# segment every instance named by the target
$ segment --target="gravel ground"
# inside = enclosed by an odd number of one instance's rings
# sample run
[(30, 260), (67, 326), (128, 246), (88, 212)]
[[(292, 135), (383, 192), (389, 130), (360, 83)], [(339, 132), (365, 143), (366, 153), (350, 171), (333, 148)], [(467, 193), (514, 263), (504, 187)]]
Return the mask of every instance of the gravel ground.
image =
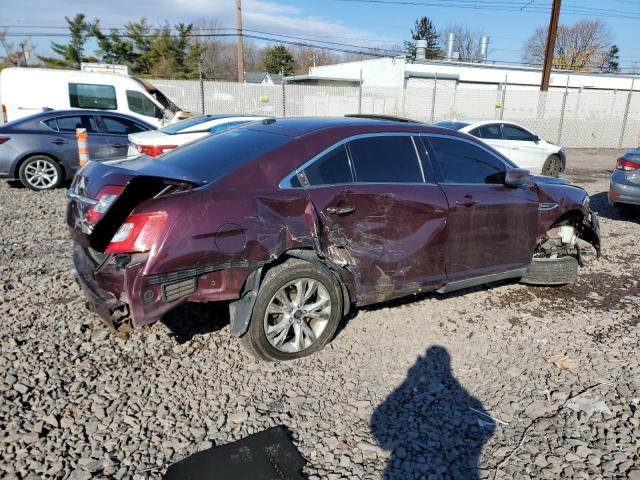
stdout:
[(0, 478), (159, 478), (167, 465), (210, 446), (226, 443), (280, 423), (292, 429), (295, 443), (308, 462), (306, 473), (312, 479), (403, 478), (640, 478), (640, 253), (640, 220), (621, 217), (606, 205), (608, 174), (617, 152), (571, 152), (569, 177), (589, 190), (594, 208), (600, 212), (605, 255), (598, 261), (590, 257), (576, 284), (555, 289), (506, 284), (445, 295), (427, 295), (354, 311), (329, 346), (312, 357), (286, 364), (253, 363), (230, 337), (224, 308), (184, 307), (153, 327), (134, 332), (127, 341), (104, 329), (96, 317), (86, 311), (80, 290), (74, 281), (70, 261), (70, 242), (63, 222), (64, 190), (37, 194), (0, 182), (0, 279), (1, 346), (0, 373)]

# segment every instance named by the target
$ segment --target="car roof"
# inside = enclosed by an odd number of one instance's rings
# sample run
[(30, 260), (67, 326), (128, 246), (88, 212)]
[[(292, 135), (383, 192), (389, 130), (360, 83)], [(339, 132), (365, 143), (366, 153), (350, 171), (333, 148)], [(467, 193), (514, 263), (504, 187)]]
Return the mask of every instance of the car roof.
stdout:
[(369, 118), (339, 117), (291, 117), (289, 118), (268, 119), (246, 128), (263, 130), (278, 134), (297, 138), (323, 130), (345, 127), (357, 128), (363, 131), (369, 130), (373, 132), (379, 131), (386, 127), (392, 127), (393, 130), (398, 131), (405, 129), (411, 131), (424, 131), (443, 132), (444, 128), (430, 127), (418, 122), (395, 121)]
[(501, 124), (512, 125), (517, 126), (523, 128), (520, 124), (510, 121), (498, 119), (472, 119), (465, 118), (461, 119), (448, 120), (454, 122), (464, 123), (468, 124), (466, 128), (476, 128), (480, 126), (499, 123)]

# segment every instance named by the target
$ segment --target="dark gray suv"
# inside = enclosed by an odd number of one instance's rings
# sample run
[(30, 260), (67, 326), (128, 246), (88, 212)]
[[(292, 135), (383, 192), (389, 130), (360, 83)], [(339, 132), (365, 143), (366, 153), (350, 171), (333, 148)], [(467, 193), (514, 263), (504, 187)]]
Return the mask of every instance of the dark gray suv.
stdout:
[(25, 117), (6, 124), (0, 127), (0, 178), (19, 178), (23, 185), (33, 190), (44, 190), (56, 188), (66, 179), (72, 178), (79, 167), (78, 150), (75, 134), (77, 128), (85, 128), (88, 134), (89, 155), (91, 160), (102, 161), (126, 156), (128, 147), (127, 134), (154, 129), (156, 128), (140, 120), (126, 115), (100, 110), (86, 110), (54, 110)]

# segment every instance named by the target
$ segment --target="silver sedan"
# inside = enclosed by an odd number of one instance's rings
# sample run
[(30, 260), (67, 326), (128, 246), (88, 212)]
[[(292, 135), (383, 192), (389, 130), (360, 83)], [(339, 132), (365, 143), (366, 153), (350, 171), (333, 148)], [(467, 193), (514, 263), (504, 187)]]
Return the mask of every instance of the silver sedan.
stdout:
[(626, 153), (617, 160), (616, 168), (612, 173), (608, 197), (610, 205), (619, 207), (622, 206), (633, 205), (640, 206), (640, 146)]

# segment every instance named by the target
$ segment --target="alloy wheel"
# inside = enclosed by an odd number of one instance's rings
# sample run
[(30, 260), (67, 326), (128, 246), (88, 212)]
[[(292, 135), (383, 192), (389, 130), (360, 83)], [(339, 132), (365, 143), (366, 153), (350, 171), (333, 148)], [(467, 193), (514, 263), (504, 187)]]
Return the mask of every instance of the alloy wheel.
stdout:
[(39, 159), (29, 163), (25, 168), (24, 175), (27, 182), (36, 189), (47, 189), (56, 185), (58, 181), (58, 172), (55, 166), (49, 160)]
[(329, 322), (332, 306), (331, 298), (326, 288), (317, 280), (310, 278), (301, 278), (290, 282), (281, 287), (271, 299), (267, 307), (264, 318), (264, 331), (271, 346), (282, 352), (291, 353), (299, 352), (308, 348), (315, 343), (322, 334)]

